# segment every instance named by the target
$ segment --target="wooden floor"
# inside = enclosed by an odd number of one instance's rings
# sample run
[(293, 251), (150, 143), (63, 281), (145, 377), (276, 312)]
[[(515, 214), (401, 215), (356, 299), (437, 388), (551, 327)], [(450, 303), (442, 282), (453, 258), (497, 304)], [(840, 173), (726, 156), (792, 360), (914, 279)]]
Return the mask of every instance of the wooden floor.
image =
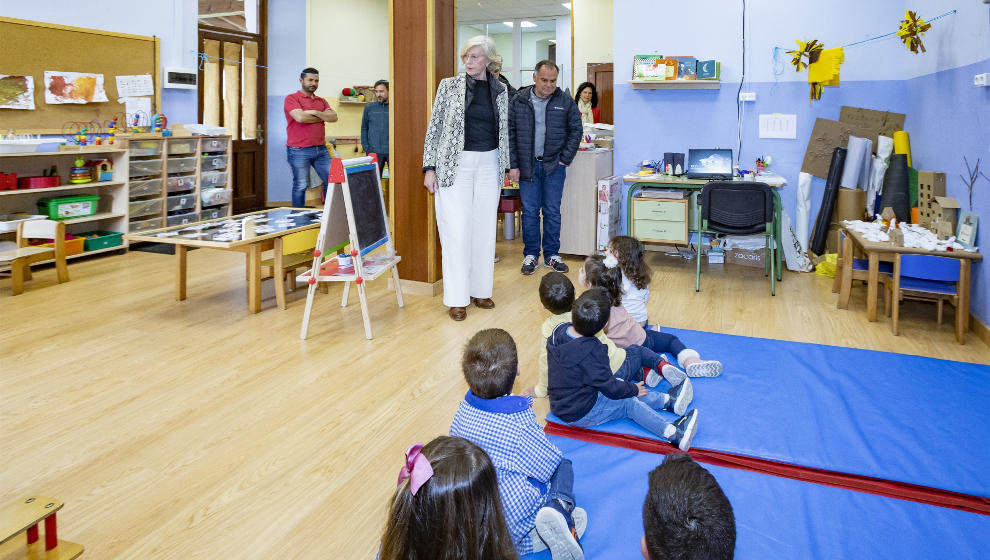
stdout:
[[(173, 301), (173, 257), (143, 252), (71, 262), (72, 282), (57, 286), (53, 269), (38, 270), (23, 295), (12, 297), (8, 278), (0, 281), (0, 505), (36, 493), (57, 497), (67, 504), (59, 514), (60, 536), (86, 546), (86, 558), (194, 559), (374, 558), (385, 511), (406, 447), (444, 433), (466, 388), (459, 370), (459, 354), (466, 339), (478, 329), (495, 326), (507, 329), (518, 342), (522, 373), (516, 390), (535, 382), (539, 326), (545, 316), (536, 294), (540, 275), (519, 276), (520, 242), (499, 243), (493, 311), (470, 309), (466, 322), (450, 322), (439, 298), (406, 295), (406, 308), (399, 310), (383, 279), (370, 284), (370, 306), (376, 339), (365, 341), (355, 292), (347, 309), (339, 307), (340, 286), (318, 299), (308, 341), (298, 340), (305, 291), (292, 294), (288, 311), (276, 310), (272, 288), (266, 282), (262, 313), (247, 313), (243, 255), (203, 249), (189, 252), (189, 300)], [(849, 310), (836, 310), (829, 277), (787, 273), (774, 298), (761, 271), (727, 265), (704, 274), (702, 292), (693, 291), (693, 262), (655, 253), (650, 317), (667, 326), (881, 350), (987, 363), (990, 349), (969, 332), (965, 346), (954, 343), (950, 311), (942, 328), (935, 329), (933, 306), (907, 303), (902, 312), (902, 336), (892, 337), (888, 320), (870, 324), (865, 319), (865, 287), (855, 287)], [(548, 408), (543, 399), (537, 403), (538, 416)]]

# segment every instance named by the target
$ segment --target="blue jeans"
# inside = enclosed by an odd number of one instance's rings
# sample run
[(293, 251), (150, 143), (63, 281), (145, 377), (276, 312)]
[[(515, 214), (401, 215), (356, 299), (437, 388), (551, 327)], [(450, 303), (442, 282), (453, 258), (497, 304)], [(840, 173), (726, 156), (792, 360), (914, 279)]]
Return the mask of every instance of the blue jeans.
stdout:
[(633, 383), (644, 381), (643, 370), (643, 366), (655, 370), (661, 358), (659, 355), (649, 348), (644, 346), (630, 345), (625, 349), (626, 353), (626, 358), (619, 370), (615, 372), (614, 376)]
[(653, 330), (646, 327), (646, 339), (642, 345), (659, 354), (664, 353), (669, 353), (676, 360), (679, 353), (687, 347), (674, 335)]
[(522, 215), (521, 219), (524, 245), (524, 256), (532, 255), (538, 258), (540, 254), (541, 242), (540, 215), (542, 209), (543, 230), (542, 245), (544, 259), (557, 254), (560, 246), (560, 238), (561, 217), (560, 208), (566, 172), (565, 166), (558, 164), (552, 173), (545, 175), (543, 161), (533, 160), (533, 176), (531, 181), (520, 181), (519, 188), (522, 205)]
[(325, 145), (305, 147), (297, 147), (287, 146), (287, 160), (292, 170), (292, 206), (297, 208), (305, 206), (305, 192), (309, 185), (309, 169), (311, 165), (323, 182), (323, 194), (325, 198), (327, 187), (331, 158)]
[(665, 438), (664, 433), (669, 424), (658, 411), (662, 408), (666, 400), (664, 392), (651, 391), (642, 397), (634, 397), (616, 400), (610, 399), (599, 393), (596, 402), (592, 408), (585, 416), (569, 424), (581, 427), (591, 427), (615, 420), (628, 418), (661, 438)]
[(562, 458), (556, 470), (548, 482), (548, 502), (555, 498), (561, 501), (569, 511), (573, 510), (575, 503), (575, 499), (573, 493), (573, 481), (574, 477), (572, 463), (568, 458)]

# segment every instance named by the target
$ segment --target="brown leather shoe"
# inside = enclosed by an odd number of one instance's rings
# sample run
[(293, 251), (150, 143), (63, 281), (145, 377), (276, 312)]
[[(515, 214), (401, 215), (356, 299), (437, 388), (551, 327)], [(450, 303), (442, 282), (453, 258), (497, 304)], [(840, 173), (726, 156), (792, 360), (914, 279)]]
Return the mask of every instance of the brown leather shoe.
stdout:
[(494, 301), (490, 298), (472, 298), (471, 299), (475, 306), (482, 309), (493, 309), (495, 306)]
[(452, 320), (457, 321), (461, 321), (465, 320), (466, 316), (466, 307), (449, 307), (448, 314)]

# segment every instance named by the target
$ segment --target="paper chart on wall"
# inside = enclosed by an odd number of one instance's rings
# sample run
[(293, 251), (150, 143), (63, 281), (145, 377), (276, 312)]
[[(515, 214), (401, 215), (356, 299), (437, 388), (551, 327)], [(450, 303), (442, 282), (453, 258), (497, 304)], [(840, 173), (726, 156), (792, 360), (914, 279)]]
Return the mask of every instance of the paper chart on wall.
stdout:
[(151, 97), (123, 97), (118, 99), (118, 103), (125, 104), (125, 112), (128, 125), (133, 125), (135, 116), (139, 117), (138, 118), (137, 126), (150, 126), (151, 108)]
[(12, 109), (35, 110), (33, 76), (11, 75), (4, 75), (0, 74), (0, 109)]
[(119, 97), (149, 96), (154, 94), (152, 78), (150, 74), (144, 74), (142, 75), (126, 75), (116, 76), (117, 93)]
[(44, 71), (45, 101), (49, 104), (83, 104), (93, 102), (108, 102), (104, 86), (104, 74), (96, 74), (58, 71)]

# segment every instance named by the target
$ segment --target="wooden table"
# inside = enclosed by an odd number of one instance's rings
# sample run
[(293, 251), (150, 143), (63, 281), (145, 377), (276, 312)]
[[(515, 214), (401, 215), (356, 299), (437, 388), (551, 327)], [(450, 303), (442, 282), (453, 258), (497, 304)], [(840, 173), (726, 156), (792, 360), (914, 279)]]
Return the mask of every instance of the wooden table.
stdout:
[[(875, 242), (864, 239), (862, 234), (842, 226), (843, 234), (853, 242), (844, 244), (843, 267), (841, 274), (848, 275), (852, 273), (853, 244), (868, 257), (868, 275), (867, 316), (869, 321), (877, 321), (877, 301), (879, 277), (879, 261), (893, 262), (896, 254), (917, 254), (956, 258), (961, 260), (958, 294), (958, 306), (956, 312), (956, 335), (958, 340), (963, 340), (963, 336), (969, 325), (969, 306), (970, 270), (972, 262), (982, 260), (982, 254), (970, 251), (934, 251), (918, 248), (900, 247), (887, 242)], [(843, 282), (839, 297), (839, 306), (844, 307), (848, 302), (851, 283)]]
[[(140, 241), (175, 245), (176, 267), (176, 300), (186, 300), (186, 254), (189, 247), (196, 247), (241, 252), (246, 254), (246, 261), (248, 292), (248, 308), (253, 314), (261, 310), (261, 263), (263, 251), (272, 249), (276, 238), (297, 232), (320, 227), (319, 210), (290, 208), (278, 208), (164, 228), (127, 234), (126, 238), (133, 242)], [(240, 238), (231, 240), (214, 239), (226, 222), (242, 222), (242, 232)], [(253, 227), (269, 225), (276, 231), (256, 234)], [(278, 219), (289, 219), (292, 223), (275, 224)], [(295, 217), (289, 214), (302, 214)]]

